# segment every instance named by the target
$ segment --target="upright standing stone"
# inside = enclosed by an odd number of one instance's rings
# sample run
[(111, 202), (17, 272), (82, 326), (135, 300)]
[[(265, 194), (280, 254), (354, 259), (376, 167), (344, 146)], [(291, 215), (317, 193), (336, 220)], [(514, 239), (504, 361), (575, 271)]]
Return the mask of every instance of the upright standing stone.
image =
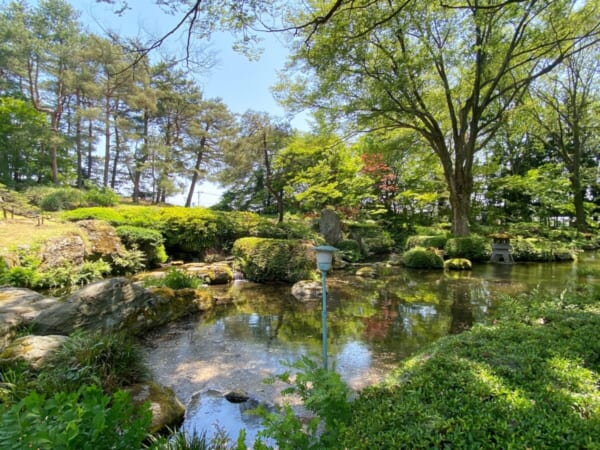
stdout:
[(324, 236), (327, 243), (331, 245), (334, 245), (340, 241), (342, 237), (342, 225), (340, 220), (337, 214), (333, 210), (329, 209), (322, 209), (321, 214), (319, 225), (320, 233)]

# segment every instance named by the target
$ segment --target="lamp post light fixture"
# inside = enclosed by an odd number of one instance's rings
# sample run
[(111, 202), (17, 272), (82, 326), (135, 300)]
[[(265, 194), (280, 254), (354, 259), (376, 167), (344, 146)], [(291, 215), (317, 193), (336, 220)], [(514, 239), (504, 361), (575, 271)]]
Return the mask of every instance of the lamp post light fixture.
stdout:
[(316, 253), (317, 267), (321, 272), (322, 278), (322, 342), (323, 364), (324, 369), (327, 370), (328, 366), (327, 361), (327, 299), (326, 276), (327, 272), (331, 269), (333, 256), (334, 252), (339, 250), (333, 246), (325, 245), (314, 247)]

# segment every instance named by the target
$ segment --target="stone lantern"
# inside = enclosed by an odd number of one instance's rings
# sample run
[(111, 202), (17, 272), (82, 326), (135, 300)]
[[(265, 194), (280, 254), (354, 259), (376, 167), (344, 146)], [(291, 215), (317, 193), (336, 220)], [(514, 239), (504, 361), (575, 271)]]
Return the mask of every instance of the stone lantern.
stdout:
[(510, 239), (513, 237), (507, 233), (496, 233), (489, 236), (493, 239), (492, 248), (492, 252), (490, 261), (493, 263), (504, 264), (514, 264), (514, 260), (510, 252), (511, 248), (510, 243)]

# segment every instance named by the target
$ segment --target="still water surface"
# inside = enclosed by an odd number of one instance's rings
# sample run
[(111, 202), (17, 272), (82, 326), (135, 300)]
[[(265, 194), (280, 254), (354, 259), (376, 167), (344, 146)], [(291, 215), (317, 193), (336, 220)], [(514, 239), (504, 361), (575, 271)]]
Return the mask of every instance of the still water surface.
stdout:
[[(580, 267), (600, 269), (600, 252), (589, 252), (581, 255), (577, 263), (559, 263), (503, 265), (481, 264), (469, 272), (432, 272), (408, 270), (400, 267), (382, 268), (377, 279), (365, 279), (354, 276), (352, 271), (334, 271), (328, 275), (328, 359), (335, 369), (352, 388), (359, 389), (380, 380), (404, 359), (443, 336), (462, 332), (476, 323), (492, 320), (503, 297), (528, 292), (537, 288), (563, 290), (568, 284), (599, 283), (598, 277), (577, 275)], [(247, 416), (239, 406), (222, 401), (222, 394), (231, 390), (243, 390), (259, 401), (281, 402), (281, 384), (265, 385), (262, 380), (287, 369), (284, 363), (308, 355), (321, 362), (321, 303), (299, 303), (290, 295), (290, 286), (267, 286), (237, 280), (232, 286), (215, 288), (215, 295), (232, 301), (206, 315), (188, 318), (166, 326), (150, 336), (152, 344), (145, 350), (156, 381), (173, 388), (188, 408), (184, 430), (201, 432), (217, 424), (235, 438), (240, 427), (247, 428), (251, 439), (258, 426), (255, 418)]]

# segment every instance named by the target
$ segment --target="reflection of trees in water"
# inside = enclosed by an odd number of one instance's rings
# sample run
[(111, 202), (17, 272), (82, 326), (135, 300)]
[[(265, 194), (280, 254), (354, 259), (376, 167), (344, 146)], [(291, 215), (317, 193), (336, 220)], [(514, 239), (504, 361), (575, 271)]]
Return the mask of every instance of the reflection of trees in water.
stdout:
[(457, 334), (469, 329), (473, 325), (474, 317), (471, 301), (471, 294), (469, 285), (461, 283), (458, 283), (450, 290), (452, 294), (453, 300), (450, 310), (451, 318), (449, 332), (451, 334)]

